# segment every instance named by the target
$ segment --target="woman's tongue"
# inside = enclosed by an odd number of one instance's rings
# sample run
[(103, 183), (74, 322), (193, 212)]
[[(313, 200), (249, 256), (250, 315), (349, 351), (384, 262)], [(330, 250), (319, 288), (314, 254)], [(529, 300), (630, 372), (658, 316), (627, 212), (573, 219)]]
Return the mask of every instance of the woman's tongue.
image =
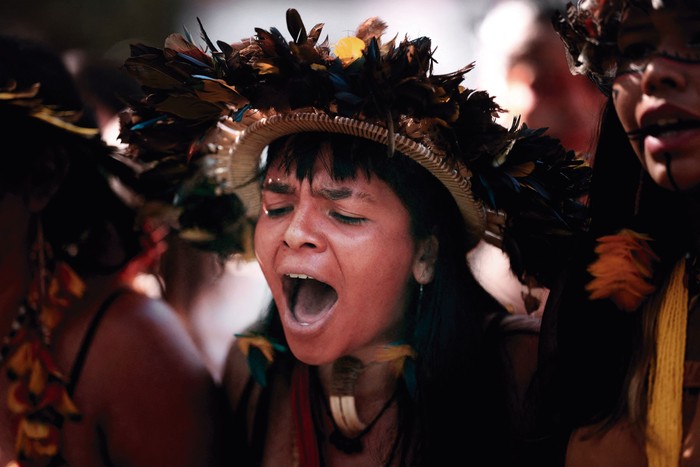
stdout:
[(292, 310), (295, 317), (299, 323), (310, 324), (322, 318), (325, 313), (330, 309), (337, 300), (337, 294), (333, 288), (324, 283), (311, 279), (299, 280), (295, 293), (292, 300)]

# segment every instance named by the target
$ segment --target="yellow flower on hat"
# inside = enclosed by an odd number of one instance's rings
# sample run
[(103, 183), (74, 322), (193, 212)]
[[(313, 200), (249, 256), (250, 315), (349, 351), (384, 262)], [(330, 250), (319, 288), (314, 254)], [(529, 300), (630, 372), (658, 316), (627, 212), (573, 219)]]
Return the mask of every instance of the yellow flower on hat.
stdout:
[(348, 66), (356, 60), (362, 57), (362, 54), (365, 48), (365, 43), (360, 39), (354, 36), (349, 36), (339, 40), (336, 44), (334, 50), (336, 57), (340, 59), (344, 66)]

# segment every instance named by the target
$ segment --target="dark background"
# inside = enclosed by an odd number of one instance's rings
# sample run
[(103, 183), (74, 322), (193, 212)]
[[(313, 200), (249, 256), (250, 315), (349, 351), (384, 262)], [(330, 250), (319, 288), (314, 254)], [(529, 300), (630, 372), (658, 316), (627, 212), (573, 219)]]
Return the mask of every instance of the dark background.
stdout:
[(176, 23), (183, 4), (183, 0), (0, 0), (0, 30), (7, 33), (36, 37), (51, 43), (60, 51), (80, 49), (94, 55), (112, 54), (123, 55), (128, 52), (128, 42), (139, 41), (161, 47), (166, 34), (182, 29)]
[[(321, 20), (327, 25), (324, 30), (336, 40), (347, 33), (368, 16), (379, 15), (403, 34), (408, 32), (412, 37), (426, 34), (438, 40), (438, 61), (451, 71), (473, 60), (476, 47), (473, 32), (484, 10), (503, 0), (357, 0), (353, 1), (321, 0), (0, 0), (0, 31), (38, 38), (51, 43), (59, 52), (80, 51), (92, 57), (100, 57), (121, 62), (129, 56), (129, 44), (139, 42), (161, 48), (167, 35), (174, 32), (184, 32), (186, 27), (198, 39), (199, 33), (196, 17), (200, 17), (212, 37), (230, 42), (240, 40), (242, 34), (251, 34), (254, 26), (268, 27), (277, 24), (285, 33), (284, 12), (288, 7), (299, 8), (309, 26)], [(458, 18), (449, 24), (445, 24), (445, 18)], [(454, 58), (455, 64), (448, 63)]]

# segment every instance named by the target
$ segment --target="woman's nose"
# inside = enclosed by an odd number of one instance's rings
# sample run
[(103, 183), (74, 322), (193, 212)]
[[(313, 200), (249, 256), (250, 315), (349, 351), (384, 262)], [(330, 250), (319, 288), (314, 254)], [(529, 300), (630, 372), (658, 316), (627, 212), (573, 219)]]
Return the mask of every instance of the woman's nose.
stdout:
[(683, 68), (689, 66), (663, 56), (656, 56), (651, 58), (645, 67), (642, 76), (641, 84), (643, 92), (648, 95), (652, 95), (669, 90), (681, 91), (685, 89), (687, 85), (687, 79)]
[(307, 204), (299, 204), (295, 208), (290, 217), (290, 221), (285, 231), (283, 240), (286, 246), (293, 249), (307, 248), (314, 249), (322, 248), (324, 244), (323, 235), (320, 226), (321, 222), (318, 216), (318, 213), (314, 207)]

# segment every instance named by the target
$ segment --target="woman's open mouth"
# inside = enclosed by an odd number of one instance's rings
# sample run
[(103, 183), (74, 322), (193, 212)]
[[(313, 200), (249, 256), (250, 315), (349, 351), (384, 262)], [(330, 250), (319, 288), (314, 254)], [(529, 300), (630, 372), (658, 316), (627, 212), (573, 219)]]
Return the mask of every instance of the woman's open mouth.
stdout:
[(290, 309), (294, 318), (300, 325), (305, 326), (309, 325), (321, 319), (332, 307), (336, 302), (338, 298), (337, 292), (329, 285), (313, 278), (305, 274), (297, 274), (291, 273), (285, 275), (282, 280), (283, 289)]
[(695, 129), (700, 128), (700, 120), (690, 119), (668, 119), (644, 127), (637, 130), (628, 132), (628, 136), (632, 139), (642, 139), (647, 136), (658, 137), (671, 134), (690, 129)]

